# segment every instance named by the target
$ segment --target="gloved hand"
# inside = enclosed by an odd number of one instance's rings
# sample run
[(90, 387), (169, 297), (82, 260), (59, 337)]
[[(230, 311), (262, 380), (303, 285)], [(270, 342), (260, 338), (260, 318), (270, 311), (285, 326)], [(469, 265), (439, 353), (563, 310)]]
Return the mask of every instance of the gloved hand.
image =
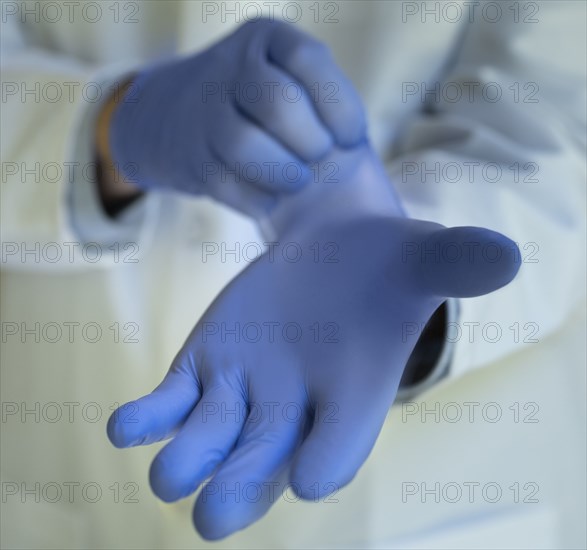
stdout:
[(289, 194), (302, 188), (314, 178), (310, 165), (328, 155), (333, 147), (350, 148), (366, 140), (365, 116), (361, 102), (351, 83), (342, 73), (323, 44), (283, 22), (262, 20), (245, 24), (231, 35), (202, 53), (149, 68), (139, 73), (113, 114), (110, 130), (110, 150), (115, 164), (123, 171), (127, 168), (127, 177), (143, 189), (173, 189), (194, 194), (204, 193), (255, 218), (264, 217), (283, 194)]
[(116, 411), (108, 422), (108, 435), (116, 447), (128, 447), (173, 438), (154, 459), (150, 473), (151, 488), (163, 501), (173, 501), (190, 495), (210, 476), (198, 497), (193, 516), (197, 530), (204, 538), (219, 539), (259, 519), (279, 497), (289, 480), (294, 491), (304, 499), (319, 499), (348, 483), (369, 455), (397, 391), (404, 367), (417, 339), (405, 326), (423, 325), (446, 297), (470, 297), (489, 293), (509, 283), (519, 268), (519, 254), (514, 243), (502, 235), (485, 229), (469, 227), (447, 229), (435, 223), (378, 215), (351, 215), (324, 222), (294, 224), (276, 245), (229, 284), (197, 324), (160, 385), (152, 393)]

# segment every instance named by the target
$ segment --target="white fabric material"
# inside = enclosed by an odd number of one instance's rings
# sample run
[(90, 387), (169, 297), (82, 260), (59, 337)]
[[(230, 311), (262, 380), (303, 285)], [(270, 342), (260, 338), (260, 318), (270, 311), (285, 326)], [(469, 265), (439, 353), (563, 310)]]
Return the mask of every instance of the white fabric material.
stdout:
[[(2, 424), (2, 482), (35, 483), (74, 481), (99, 483), (104, 493), (100, 502), (21, 502), (19, 495), (2, 504), (2, 545), (10, 547), (205, 547), (191, 529), (188, 502), (161, 506), (149, 492), (146, 474), (154, 448), (121, 452), (109, 447), (103, 428), (112, 405), (149, 391), (158, 383), (193, 324), (223, 285), (248, 263), (242, 253), (245, 244), (263, 242), (252, 222), (205, 199), (151, 195), (113, 222), (102, 214), (93, 189), (92, 170), (68, 172), (69, 162), (92, 163), (93, 120), (108, 89), (136, 66), (173, 53), (196, 51), (231, 31), (239, 21), (228, 10), (232, 5), (242, 16), (244, 3), (168, 2), (119, 3), (119, 22), (104, 3), (101, 18), (91, 23), (74, 4), (74, 22), (24, 16), (20, 3), (4, 3), (18, 6), (17, 14), (2, 17), (2, 245), (2, 402), (17, 403), (19, 410)], [(580, 2), (541, 2), (534, 17), (519, 3), (518, 22), (511, 4), (502, 3), (500, 23), (491, 23), (480, 8), (469, 23), (469, 2), (460, 2), (463, 17), (443, 16), (439, 3), (350, 1), (337, 3), (300, 3), (303, 28), (327, 42), (367, 103), (373, 144), (383, 156), (410, 215), (449, 225), (482, 225), (501, 231), (520, 243), (525, 261), (515, 283), (487, 297), (462, 301), (449, 377), (435, 389), (462, 403), (470, 396), (461, 375), (485, 377), (497, 386), (530, 383), (545, 391), (544, 381), (513, 376), (508, 369), (495, 367), (498, 360), (523, 365), (523, 349), (529, 354), (551, 334), (561, 330), (584, 295), (585, 203), (585, 4)], [(226, 547), (375, 545), (402, 533), (406, 505), (373, 496), (373, 489), (397, 491), (390, 478), (409, 460), (396, 462), (394, 455), (412, 437), (389, 422), (381, 435), (394, 441), (385, 452), (379, 444), (369, 465), (373, 478), (359, 477), (337, 506), (284, 505), (258, 525), (222, 544)], [(438, 464), (451, 464), (459, 453), (438, 457), (438, 449), (460, 441), (448, 436), (451, 426), (438, 426), (411, 445), (429, 458), (418, 463), (433, 480)], [(459, 83), (464, 95), (470, 82), (478, 82), (477, 93), (501, 90), (501, 100), (454, 101), (446, 83)], [(73, 421), (44, 421), (43, 404), (81, 403)], [(138, 504), (114, 504), (110, 484), (138, 483)], [(436, 523), (428, 509), (417, 512), (422, 523), (404, 523), (412, 533)], [(422, 88), (433, 89), (438, 80), (441, 92), (422, 113)], [(80, 412), (89, 402), (98, 403), (102, 418), (91, 423)], [(479, 438), (473, 459), (481, 466), (492, 459)], [(570, 414), (560, 418), (574, 435), (578, 421)], [(38, 401), (41, 415), (20, 416), (24, 406), (34, 410)], [(206, 5), (225, 7), (225, 15), (203, 11)], [(489, 162), (497, 162), (502, 174), (495, 182)], [(515, 436), (512, 428), (499, 433), (504, 442)], [(60, 101), (49, 101), (56, 86), (63, 92)], [(563, 400), (572, 386), (562, 384), (558, 396)], [(533, 176), (522, 168), (527, 162), (539, 169)], [(87, 96), (97, 88), (104, 94), (99, 101)], [(566, 546), (581, 546), (576, 532)], [(466, 511), (459, 509), (452, 517), (456, 522)], [(449, 168), (461, 167), (460, 180)], [(553, 432), (542, 425), (547, 442)], [(284, 1), (274, 11), (283, 16)], [(382, 508), (364, 507), (371, 500)], [(56, 323), (63, 335), (55, 340)], [(55, 178), (55, 165), (65, 176)], [(97, 325), (102, 335), (93, 341)], [(389, 527), (394, 514), (399, 525)], [(205, 255), (217, 245), (219, 253)]]

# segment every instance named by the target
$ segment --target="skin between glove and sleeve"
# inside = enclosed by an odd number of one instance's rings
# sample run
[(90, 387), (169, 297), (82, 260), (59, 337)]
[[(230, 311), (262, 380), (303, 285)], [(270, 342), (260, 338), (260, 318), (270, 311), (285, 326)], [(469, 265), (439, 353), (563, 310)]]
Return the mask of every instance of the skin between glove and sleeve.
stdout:
[(330, 153), (333, 147), (350, 148), (366, 141), (366, 123), (362, 103), (352, 84), (337, 66), (325, 45), (284, 22), (267, 20), (246, 23), (226, 38), (199, 54), (162, 63), (145, 69), (138, 74), (113, 114), (109, 139), (112, 158), (127, 179), (146, 190), (173, 190), (194, 194), (205, 194), (255, 218), (265, 217), (280, 197), (299, 190), (313, 180), (309, 165), (322, 159)]

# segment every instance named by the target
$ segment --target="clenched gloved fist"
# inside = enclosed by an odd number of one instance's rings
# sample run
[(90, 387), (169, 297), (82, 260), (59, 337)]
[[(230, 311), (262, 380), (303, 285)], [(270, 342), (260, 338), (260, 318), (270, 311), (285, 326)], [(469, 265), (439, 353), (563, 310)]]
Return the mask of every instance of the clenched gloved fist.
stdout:
[(113, 114), (110, 130), (110, 149), (114, 161), (123, 171), (129, 166), (127, 177), (142, 189), (172, 189), (194, 194), (205, 194), (256, 218), (265, 217), (280, 197), (298, 191), (314, 179), (310, 165), (327, 156), (334, 147), (351, 148), (366, 141), (365, 116), (361, 102), (351, 83), (338, 68), (325, 45), (283, 22), (262, 20), (245, 24), (228, 37), (201, 53), (148, 68), (138, 74)]

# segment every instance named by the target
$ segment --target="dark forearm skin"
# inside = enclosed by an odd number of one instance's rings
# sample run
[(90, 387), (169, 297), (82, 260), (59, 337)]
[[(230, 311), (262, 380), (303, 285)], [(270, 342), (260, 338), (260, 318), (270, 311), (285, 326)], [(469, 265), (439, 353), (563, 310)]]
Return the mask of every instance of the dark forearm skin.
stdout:
[(143, 192), (135, 185), (124, 177), (118, 166), (114, 162), (111, 155), (109, 141), (109, 131), (111, 118), (121, 98), (129, 86), (130, 82), (123, 87), (120, 93), (114, 93), (103, 107), (97, 118), (95, 130), (95, 142), (97, 166), (97, 185), (100, 198), (104, 211), (109, 217), (113, 218), (123, 210), (142, 196)]

